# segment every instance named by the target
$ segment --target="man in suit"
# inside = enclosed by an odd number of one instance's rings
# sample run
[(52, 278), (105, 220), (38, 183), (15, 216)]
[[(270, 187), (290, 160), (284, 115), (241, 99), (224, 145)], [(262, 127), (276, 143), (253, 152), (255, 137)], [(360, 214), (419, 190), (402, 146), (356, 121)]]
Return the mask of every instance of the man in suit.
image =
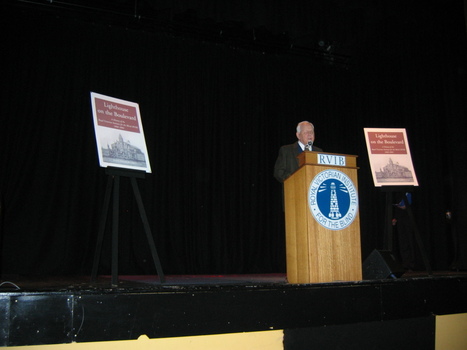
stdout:
[(311, 147), (311, 151), (315, 151), (322, 152), (322, 149), (314, 146), (315, 134), (313, 124), (307, 121), (302, 121), (297, 126), (296, 131), (297, 141), (289, 145), (285, 145), (280, 148), (278, 157), (275, 163), (274, 170), (274, 177), (280, 182), (282, 182), (298, 169), (299, 165), (297, 157), (300, 153), (304, 151), (307, 147)]

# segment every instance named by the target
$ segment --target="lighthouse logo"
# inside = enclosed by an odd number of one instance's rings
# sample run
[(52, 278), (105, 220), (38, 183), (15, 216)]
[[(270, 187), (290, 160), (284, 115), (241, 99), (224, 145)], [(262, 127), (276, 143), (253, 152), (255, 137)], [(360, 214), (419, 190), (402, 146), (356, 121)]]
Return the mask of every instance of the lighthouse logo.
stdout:
[(330, 169), (318, 173), (310, 183), (308, 194), (308, 202), (311, 213), (319, 224), (324, 227), (331, 230), (341, 230), (347, 227), (353, 222), (357, 215), (358, 211), (358, 195), (357, 190), (352, 181), (347, 175), (340, 171)]

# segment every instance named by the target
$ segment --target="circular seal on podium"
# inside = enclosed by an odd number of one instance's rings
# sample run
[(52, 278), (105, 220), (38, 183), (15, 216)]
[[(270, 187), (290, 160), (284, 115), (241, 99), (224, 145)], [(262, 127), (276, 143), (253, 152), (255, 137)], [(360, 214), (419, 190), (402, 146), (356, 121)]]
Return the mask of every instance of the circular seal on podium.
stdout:
[(358, 207), (358, 195), (357, 190), (351, 179), (344, 173), (340, 171), (332, 169), (327, 169), (317, 174), (313, 179), (310, 184), (308, 192), (308, 204), (311, 212), (316, 221), (322, 226), (331, 230), (341, 230), (347, 227), (353, 222), (357, 215)]

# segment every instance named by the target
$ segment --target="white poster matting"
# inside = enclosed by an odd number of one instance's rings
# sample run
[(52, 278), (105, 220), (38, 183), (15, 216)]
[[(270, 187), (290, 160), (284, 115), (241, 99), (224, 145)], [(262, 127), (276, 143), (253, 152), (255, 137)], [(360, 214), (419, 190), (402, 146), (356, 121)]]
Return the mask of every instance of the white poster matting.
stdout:
[(146, 171), (144, 172), (151, 173), (150, 163), (145, 140), (139, 107), (137, 103), (132, 102), (91, 92), (91, 100), (94, 123), (95, 134), (100, 167), (114, 167)]
[(407, 138), (406, 129), (402, 128), (364, 128), (364, 131), (369, 159), (373, 179), (375, 187), (386, 186), (419, 186), (412, 161), (409, 145)]

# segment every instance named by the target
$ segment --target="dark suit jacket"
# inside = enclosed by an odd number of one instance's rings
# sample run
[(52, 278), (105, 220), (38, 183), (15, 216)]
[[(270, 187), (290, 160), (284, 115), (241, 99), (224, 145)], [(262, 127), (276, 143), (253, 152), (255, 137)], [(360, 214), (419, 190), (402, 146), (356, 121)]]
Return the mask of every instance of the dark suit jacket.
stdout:
[[(297, 142), (289, 145), (285, 145), (280, 148), (278, 157), (275, 163), (274, 170), (274, 177), (280, 182), (282, 182), (298, 169), (299, 165), (297, 157), (302, 151), (297, 140)], [(312, 151), (322, 152), (322, 149), (313, 145)]]

